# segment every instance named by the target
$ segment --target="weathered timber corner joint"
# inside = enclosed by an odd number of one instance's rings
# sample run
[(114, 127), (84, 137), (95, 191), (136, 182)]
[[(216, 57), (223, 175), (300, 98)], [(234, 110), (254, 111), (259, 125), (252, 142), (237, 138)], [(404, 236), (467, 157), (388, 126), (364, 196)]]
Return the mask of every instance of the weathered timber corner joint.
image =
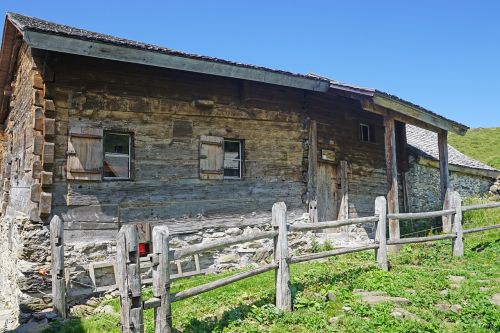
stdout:
[[(0, 293), (15, 288), (10, 303), (26, 312), (35, 312), (52, 305), (42, 295), (63, 291), (62, 280), (67, 280), (68, 295), (82, 294), (90, 290), (75, 286), (84, 278), (92, 293), (98, 292), (94, 269), (117, 259), (116, 240), (119, 230), (137, 230), (138, 253), (125, 252), (128, 260), (142, 260), (151, 255), (158, 260), (163, 260), (152, 236), (153, 226), (168, 227), (168, 234), (178, 246), (220, 238), (245, 239), (249, 230), (259, 229), (263, 245), (210, 257), (195, 257), (197, 272), (239, 266), (244, 263), (259, 262), (271, 253), (272, 244), (263, 241), (274, 220), (268, 208), (281, 201), (290, 221), (315, 223), (359, 218), (359, 225), (341, 224), (331, 234), (341, 234), (347, 241), (368, 242), (384, 233), (373, 224), (373, 200), (379, 196), (388, 196), (388, 215), (452, 207), (451, 188), (464, 195), (481, 192), (499, 172), (461, 154), (446, 144), (447, 132), (465, 134), (467, 127), (400, 98), (377, 90), (345, 84), (313, 74), (298, 74), (183, 52), (66, 26), (14, 13), (7, 13), (0, 52), (1, 198), (1, 244), (5, 249), (0, 271), (15, 277), (19, 259), (27, 262), (26, 283), (12, 278), (12, 286), (0, 286)], [(127, 329), (139, 329), (133, 322), (140, 316), (136, 296), (122, 300), (130, 303)], [(389, 239), (396, 241), (403, 236), (397, 217), (389, 220)], [(163, 293), (156, 291), (163, 304), (157, 318), (169, 321), (168, 305)], [(51, 239), (55, 245), (51, 249), (66, 252), (64, 263), (48, 250)], [(452, 212), (443, 217), (443, 230), (451, 228)], [(48, 226), (52, 216), (61, 222), (55, 230)], [(283, 248), (277, 260), (287, 263), (288, 254)], [(53, 265), (52, 277), (37, 274)], [(288, 285), (286, 273), (281, 272), (281, 287)], [(54, 303), (56, 310), (64, 317), (66, 309)], [(94, 253), (97, 263), (89, 264), (88, 253)], [(378, 251), (379, 265), (384, 266), (384, 253)], [(16, 247), (29, 239), (24, 253)], [(280, 307), (288, 310), (292, 305), (283, 300)], [(177, 277), (185, 268), (180, 262), (177, 266)], [(65, 241), (55, 238), (63, 228)], [(279, 267), (274, 263), (262, 269), (272, 270)]]

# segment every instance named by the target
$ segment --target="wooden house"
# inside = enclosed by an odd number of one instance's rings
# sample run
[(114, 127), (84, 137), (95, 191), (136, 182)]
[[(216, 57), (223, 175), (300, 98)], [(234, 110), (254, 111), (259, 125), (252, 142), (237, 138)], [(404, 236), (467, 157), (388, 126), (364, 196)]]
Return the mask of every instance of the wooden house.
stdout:
[[(33, 221), (46, 221), (53, 214), (62, 215), (69, 242), (113, 238), (121, 225), (127, 223), (169, 223), (176, 231), (225, 224), (230, 225), (235, 218), (254, 224), (277, 201), (285, 201), (290, 211), (306, 211), (313, 199), (317, 201), (319, 221), (372, 214), (374, 197), (387, 194), (390, 212), (399, 211), (403, 197), (400, 175), (408, 166), (405, 124), (411, 124), (437, 133), (439, 140), (440, 189), (443, 199), (450, 186), (447, 153), (447, 135), (449, 131), (465, 134), (467, 127), (409, 102), (383, 92), (344, 84), (314, 75), (302, 75), (181, 52), (52, 23), (38, 19), (11, 13), (6, 18), (0, 57), (0, 120), (3, 140), (2, 167), (3, 193), (1, 210), (4, 217), (24, 213)], [(391, 224), (391, 236), (398, 237), (397, 224)]]

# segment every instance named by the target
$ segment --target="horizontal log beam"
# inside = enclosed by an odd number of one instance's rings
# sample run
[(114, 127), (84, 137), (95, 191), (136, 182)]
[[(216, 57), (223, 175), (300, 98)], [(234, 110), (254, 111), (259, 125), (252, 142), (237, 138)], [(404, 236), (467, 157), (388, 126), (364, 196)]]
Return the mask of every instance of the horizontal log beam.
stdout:
[(465, 206), (462, 207), (462, 211), (465, 211), (483, 209), (496, 208), (500, 208), (500, 202), (496, 202), (498, 203), (493, 203), (481, 204)]
[(334, 228), (342, 226), (362, 223), (378, 222), (378, 216), (371, 216), (369, 217), (354, 218), (343, 220), (329, 221), (314, 223), (299, 223), (290, 225), (289, 228), (290, 231), (302, 231), (317, 230), (327, 228)]
[(463, 230), (463, 234), (467, 234), (472, 233), (484, 231), (493, 229), (500, 228), (500, 224), (497, 224), (493, 225), (485, 226), (473, 228)]
[(243, 235), (234, 237), (225, 238), (200, 244), (193, 245), (170, 251), (173, 252), (170, 257), (176, 260), (183, 258), (199, 253), (205, 252), (211, 250), (222, 248), (232, 245), (268, 238), (274, 238), (278, 233), (274, 231), (263, 231), (261, 232), (255, 232), (247, 235)]
[(446, 215), (454, 214), (455, 213), (455, 209), (446, 209), (448, 210), (433, 211), (429, 212), (411, 213), (403, 213), (391, 214), (387, 214), (387, 218), (390, 219), (406, 220), (427, 218), (440, 217)]
[(330, 251), (326, 251), (322, 252), (292, 257), (290, 261), (292, 263), (298, 263), (318, 259), (339, 255), (350, 253), (360, 252), (361, 251), (375, 249), (379, 248), (379, 244), (372, 244), (358, 247), (356, 247), (339, 249)]
[(452, 239), (456, 238), (456, 234), (447, 234), (443, 235), (439, 235), (424, 237), (404, 238), (400, 239), (390, 240), (387, 241), (387, 245), (396, 245), (403, 244), (418, 243), (429, 242), (448, 239)]

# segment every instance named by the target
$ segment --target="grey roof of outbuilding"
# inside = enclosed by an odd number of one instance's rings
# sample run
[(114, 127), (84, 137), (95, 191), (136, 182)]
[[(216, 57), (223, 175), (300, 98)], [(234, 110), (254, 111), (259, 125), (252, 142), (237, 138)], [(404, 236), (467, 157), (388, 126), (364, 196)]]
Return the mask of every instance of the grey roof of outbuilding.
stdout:
[[(411, 150), (419, 155), (435, 160), (439, 160), (438, 140), (437, 133), (415, 126), (406, 124), (407, 143), (410, 149)], [(479, 169), (484, 170), (497, 171), (497, 169), (476, 160), (462, 153), (448, 144), (448, 159), (450, 164), (468, 168)]]

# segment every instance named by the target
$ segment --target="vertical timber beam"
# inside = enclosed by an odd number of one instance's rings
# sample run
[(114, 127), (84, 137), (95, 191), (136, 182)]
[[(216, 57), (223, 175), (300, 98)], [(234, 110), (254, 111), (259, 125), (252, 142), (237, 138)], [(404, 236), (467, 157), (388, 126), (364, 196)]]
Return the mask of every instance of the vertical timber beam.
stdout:
[(66, 301), (66, 283), (64, 275), (64, 223), (58, 215), (54, 215), (50, 222), (50, 237), (51, 243), (52, 265), (51, 269), (52, 281), (52, 288), (53, 308), (56, 313), (64, 319), (65, 319), (67, 315), (66, 308), (67, 310)]
[[(439, 164), (440, 176), (440, 192), (443, 209), (449, 209), (451, 204), (452, 198), (450, 182), (449, 176), (448, 153), (448, 149), (447, 138), (448, 132), (444, 130), (440, 130), (438, 133)], [(450, 233), (452, 224), (452, 216), (442, 216), (442, 231), (445, 233)]]
[(307, 185), (308, 197), (308, 202), (311, 202), (312, 200), (316, 200), (317, 192), (317, 181), (316, 183), (318, 164), (318, 156), (317, 133), (317, 124), (315, 120), (311, 120), (309, 126), (309, 139), (308, 162), (308, 181)]
[(170, 299), (170, 287), (171, 283), (170, 276), (169, 240), (169, 231), (167, 226), (157, 226), (153, 228), (153, 245), (154, 255), (152, 256), (153, 296), (160, 299), (160, 305), (154, 309), (155, 333), (172, 333), (172, 319)]
[(375, 201), (375, 214), (378, 215), (379, 220), (378, 221), (376, 227), (375, 241), (377, 241), (379, 246), (375, 251), (376, 255), (376, 258), (379, 268), (385, 271), (388, 271), (387, 250), (387, 237), (386, 233), (387, 221), (387, 202), (384, 196), (378, 196)]
[(287, 230), (286, 207), (285, 202), (278, 202), (273, 205), (272, 210), (272, 225), (278, 232), (278, 236), (275, 237), (274, 242), (274, 259), (278, 266), (276, 270), (275, 283), (276, 281), (276, 307), (281, 310), (290, 311), (292, 307), (291, 296), (291, 287), (290, 276), (289, 259), (290, 259), (288, 247)]
[(455, 191), (450, 191), (452, 198), (452, 205), (455, 210), (454, 218), (453, 223), (453, 231), (456, 235), (456, 239), (453, 239), (452, 248), (452, 252), (453, 256), (458, 256), (460, 257), (464, 255), (463, 229), (462, 226), (462, 214), (461, 197), (459, 193)]
[[(399, 211), (397, 165), (396, 142), (395, 131), (395, 119), (390, 115), (386, 115), (384, 118), (384, 125), (385, 131), (384, 135), (385, 153), (388, 186), (387, 189), (387, 193), (388, 213), (398, 213)], [(389, 219), (389, 238), (392, 240), (400, 238), (400, 231), (399, 220)], [(401, 246), (390, 246), (391, 251), (397, 252)]]
[(125, 225), (120, 230), (117, 237), (117, 272), (118, 270), (117, 280), (120, 293), (120, 308), (122, 333), (144, 333), (143, 316), (143, 309), (141, 291), (140, 264), (138, 246), (138, 230), (136, 225)]

